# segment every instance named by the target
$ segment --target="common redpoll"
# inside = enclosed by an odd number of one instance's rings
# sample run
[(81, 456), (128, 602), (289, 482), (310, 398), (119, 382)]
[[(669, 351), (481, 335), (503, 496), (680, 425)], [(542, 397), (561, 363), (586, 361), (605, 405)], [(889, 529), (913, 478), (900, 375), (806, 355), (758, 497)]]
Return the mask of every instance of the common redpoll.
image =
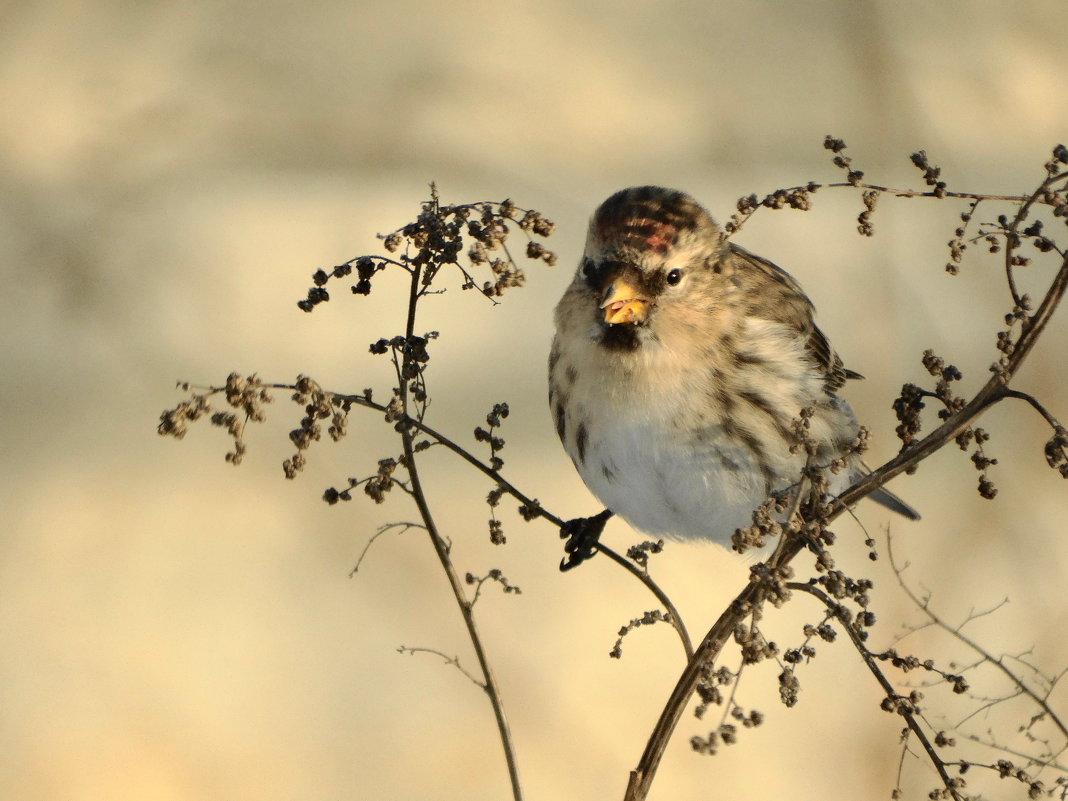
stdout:
[[(780, 268), (730, 242), (708, 212), (687, 194), (654, 186), (626, 189), (608, 198), (594, 213), (579, 270), (555, 310), (556, 333), (549, 362), (550, 404), (560, 439), (589, 489), (608, 508), (600, 523), (612, 512), (646, 534), (729, 541), (736, 529), (752, 524), (752, 513), (774, 494), (798, 485), (807, 461), (821, 467), (844, 458), (846, 467), (828, 475), (828, 493), (839, 493), (865, 471), (853, 450), (860, 428), (848, 403), (835, 394), (854, 373), (847, 369), (813, 321), (813, 305), (793, 278)], [(913, 519), (919, 515), (890, 493), (882, 489), (870, 497)], [(799, 447), (798, 422), (804, 414), (806, 447)]]

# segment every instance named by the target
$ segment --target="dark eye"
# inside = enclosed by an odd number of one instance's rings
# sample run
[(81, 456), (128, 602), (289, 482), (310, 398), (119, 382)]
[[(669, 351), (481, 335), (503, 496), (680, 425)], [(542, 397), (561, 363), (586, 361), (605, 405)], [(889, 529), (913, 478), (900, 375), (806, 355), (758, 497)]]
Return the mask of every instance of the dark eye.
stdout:
[(587, 257), (582, 260), (580, 267), (580, 274), (584, 277), (589, 277), (593, 270), (594, 265), (592, 260)]
[(667, 284), (671, 286), (677, 285), (681, 282), (683, 275), (682, 269), (674, 268), (667, 273), (665, 279)]

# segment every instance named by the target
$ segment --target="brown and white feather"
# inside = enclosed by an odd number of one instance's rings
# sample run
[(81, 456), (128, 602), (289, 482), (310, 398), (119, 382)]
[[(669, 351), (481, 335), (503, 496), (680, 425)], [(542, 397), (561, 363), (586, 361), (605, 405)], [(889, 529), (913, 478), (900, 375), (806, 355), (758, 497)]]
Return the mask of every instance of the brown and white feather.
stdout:
[[(611, 510), (647, 534), (728, 540), (737, 528), (750, 524), (752, 512), (774, 492), (797, 484), (807, 457), (795, 447), (792, 425), (804, 409), (810, 410), (809, 431), (820, 464), (840, 458), (857, 435), (858, 425), (849, 404), (834, 393), (855, 373), (847, 370), (813, 319), (814, 307), (795, 280), (776, 265), (726, 241), (721, 229), (698, 203), (683, 193), (656, 187), (638, 187), (612, 195), (592, 216), (583, 261), (555, 311), (556, 333), (551, 354), (549, 400), (559, 436), (589, 489)], [(639, 311), (631, 322), (606, 323), (605, 295), (620, 286), (631, 288)], [(857, 461), (849, 470), (829, 477), (831, 492), (839, 492), (863, 469)]]

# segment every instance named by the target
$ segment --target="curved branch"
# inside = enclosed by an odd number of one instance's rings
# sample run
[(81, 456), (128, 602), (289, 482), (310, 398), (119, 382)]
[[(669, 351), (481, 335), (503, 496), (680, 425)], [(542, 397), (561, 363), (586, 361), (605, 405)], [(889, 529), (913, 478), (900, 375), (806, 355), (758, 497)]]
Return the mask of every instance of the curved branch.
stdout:
[[(1068, 258), (1065, 258), (1035, 313), (1022, 321), (1022, 330), (1013, 351), (971, 401), (923, 439), (909, 447), (850, 487), (830, 503), (823, 523), (829, 523), (869, 494), (899, 474), (907, 471), (957, 437), (991, 406), (1009, 395), (1008, 383), (1016, 374), (1048, 323), (1068, 288)], [(669, 740), (698, 683), (702, 668), (719, 654), (734, 628), (752, 606), (763, 601), (763, 584), (751, 583), (744, 588), (707, 633), (676, 684), (655, 726), (637, 766), (631, 773), (625, 796), (626, 801), (643, 801), (646, 797)], [(805, 547), (799, 536), (785, 534), (768, 563), (769, 570), (776, 571), (784, 567)]]
[(942, 189), (926, 191), (897, 188), (860, 181), (853, 182), (849, 181), (824, 183), (811, 182), (806, 184), (781, 189), (767, 196), (761, 201), (755, 201), (755, 195), (750, 197), (756, 204), (737, 216), (730, 231), (731, 236), (737, 233), (748, 219), (761, 208), (769, 207), (778, 209), (784, 206), (769, 204), (765, 206), (765, 201), (799, 194), (806, 195), (822, 189), (839, 189), (843, 188), (888, 194), (901, 198), (950, 198), (976, 201), (999, 201), (1026, 204), (1028, 209), (1036, 202), (1042, 205), (1055, 205), (1055, 203), (1045, 200), (1043, 196), (1044, 191), (1050, 188), (1058, 181), (1068, 181), (1068, 172), (1048, 177), (1034, 195), (1006, 195), (953, 191)]
[[(482, 686), (489, 697), (494, 713), (507, 764), (514, 801), (522, 801), (522, 793), (514, 744), (504, 709), (502, 696), (483, 644), (474, 616), (472, 603), (467, 600), (461, 580), (451, 560), (448, 545), (439, 532), (428, 504), (418, 471), (411, 428), (402, 424), (399, 431), (402, 439), (407, 469), (411, 480), (412, 494), (424, 525), (447, 578), (468, 632), (483, 678)], [(413, 336), (416, 306), (419, 296), (420, 270), (414, 269), (412, 274), (406, 332), (408, 338)], [(407, 381), (401, 381), (400, 388), (402, 407), (407, 410)]]
[(1007, 398), (1012, 398), (1022, 400), (1028, 403), (1035, 411), (1039, 413), (1054, 431), (1063, 427), (1057, 419), (1032, 395), (1019, 391), (1010, 389), (1003, 394)]
[(833, 519), (860, 500), (898, 475), (908, 470), (966, 430), (986, 409), (1007, 397), (1017, 397), (1007, 386), (1020, 368), (1048, 323), (1068, 288), (1068, 258), (1065, 258), (1038, 308), (1033, 315), (1024, 318), (1021, 333), (1012, 352), (1006, 359), (1004, 364), (960, 411), (948, 417), (944, 423), (921, 440), (912, 445), (844, 491), (833, 503), (829, 518)]
[(460, 662), (458, 656), (449, 656), (440, 650), (424, 647), (411, 647), (402, 645), (396, 650), (403, 655), (405, 653), (413, 655), (417, 653), (425, 653), (438, 656), (448, 665), (455, 667), (459, 672), (481, 690), (486, 690), (485, 685), (475, 676), (465, 669)]
[[(809, 593), (820, 601), (846, 631), (854, 647), (890, 701), (900, 698), (895, 688), (882, 672), (874, 656), (858, 633), (847, 611), (819, 588), (807, 583), (799, 582), (792, 582), (787, 585), (790, 589)], [(944, 785), (954, 799), (963, 799), (957, 789), (957, 784), (949, 775), (946, 769), (948, 764), (940, 757), (911, 708), (899, 705), (895, 711), (904, 718), (909, 729), (921, 744)]]
[(669, 740), (691, 698), (705, 666), (711, 663), (734, 633), (735, 627), (755, 605), (761, 602), (762, 586), (756, 582), (748, 584), (720, 616), (701, 642), (669, 697), (664, 709), (650, 736), (637, 768), (631, 771), (624, 801), (639, 801), (646, 798), (653, 779)]
[(1023, 305), (1023, 301), (1017, 290), (1013, 266), (1013, 255), (1020, 242), (1018, 231), (1019, 227), (1028, 216), (1033, 205), (1045, 197), (1054, 184), (1065, 179), (1065, 174), (1049, 175), (1036, 190), (1028, 197), (1022, 200), (1012, 222), (1008, 228), (1007, 244), (1004, 257), (1006, 278), (1015, 308)]

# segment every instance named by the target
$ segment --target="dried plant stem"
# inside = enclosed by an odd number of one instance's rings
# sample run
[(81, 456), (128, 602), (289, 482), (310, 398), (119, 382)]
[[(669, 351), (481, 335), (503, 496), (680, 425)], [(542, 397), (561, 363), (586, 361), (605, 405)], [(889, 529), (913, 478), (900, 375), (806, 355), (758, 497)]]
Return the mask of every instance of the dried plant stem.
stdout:
[(410, 433), (406, 431), (402, 435), (414, 499), (433, 546), (448, 580), (467, 629), (483, 679), (481, 685), (489, 697), (494, 713), (507, 764), (514, 800), (521, 801), (522, 793), (514, 744), (505, 712), (500, 691), (488, 658), (474, 617), (472, 605), (466, 598), (462, 581), (450, 558), (448, 545), (440, 535), (424, 494), (414, 456), (414, 451)]
[[(1029, 200), (1029, 196), (1017, 195), (1000, 195), (996, 194), (963, 192), (946, 190), (938, 191), (928, 191), (896, 188), (864, 182), (853, 183), (845, 182), (835, 182), (817, 185), (822, 188), (841, 188), (850, 187), (857, 189), (881, 192), (902, 198), (951, 198), (973, 200), (986, 200), (1024, 203)], [(805, 187), (795, 187), (800, 189)]]
[[(401, 424), (400, 429), (407, 469), (411, 482), (411, 491), (423, 523), (446, 576), (463, 619), (478, 662), (482, 677), (481, 685), (490, 699), (507, 764), (514, 801), (522, 801), (522, 790), (513, 740), (503, 704), (502, 696), (484, 647), (473, 613), (473, 604), (466, 597), (462, 581), (451, 560), (448, 545), (440, 534), (427, 501), (418, 470), (411, 427)], [(412, 269), (406, 335), (410, 338), (414, 332), (415, 314), (420, 288), (420, 270)], [(401, 401), (406, 411), (408, 401), (407, 380), (400, 382)]]
[[(1033, 205), (1046, 195), (1055, 184), (1064, 182), (1065, 176), (1061, 174), (1051, 175), (1037, 188), (1033, 194), (1020, 203), (1010, 227), (1011, 231), (1014, 235), (1023, 221), (1027, 219)], [(1014, 247), (1006, 247), (1004, 254), (1006, 280), (1015, 306), (1021, 306), (1023, 302), (1016, 284), (1013, 261)]]
[[(529, 509), (536, 509), (539, 515), (558, 528), (564, 527), (565, 521), (542, 507), (535, 499), (531, 499), (494, 470), (447, 437), (421, 422), (412, 421), (415, 426), (493, 480), (510, 495)], [(629, 572), (642, 582), (664, 608), (671, 624), (678, 634), (688, 660), (693, 658), (694, 652), (692, 641), (681, 617), (670, 598), (647, 572), (598, 540), (595, 546), (598, 551)], [(366, 400), (359, 396), (353, 396), (352, 401), (366, 405)], [(375, 404), (369, 404), (383, 410)]]
[(711, 664), (733, 634), (736, 626), (743, 621), (753, 607), (760, 604), (762, 597), (762, 585), (752, 582), (740, 593), (722, 614), (703, 639), (672, 692), (650, 736), (637, 768), (631, 772), (625, 795), (625, 801), (638, 801), (646, 798), (668, 742), (691, 698), (705, 666)]
[[(1065, 180), (1065, 174), (1062, 173), (1048, 177), (1033, 195), (1009, 195), (953, 191), (943, 188), (927, 190), (904, 189), (860, 181), (851, 181), (820, 183), (815, 182), (781, 189), (766, 197), (764, 202), (758, 202), (755, 195), (751, 197), (754, 205), (736, 217), (731, 228), (732, 236), (740, 230), (752, 215), (773, 198), (784, 198), (800, 195), (806, 196), (821, 189), (848, 189), (889, 195), (900, 198), (930, 198), (939, 199), (948, 198), (970, 200), (977, 204), (981, 201), (995, 201), (1019, 203), (1027, 208), (1020, 208), (1024, 216), (1034, 204), (1053, 205), (1043, 200), (1044, 192), (1057, 183)], [(1010, 274), (1009, 280), (1011, 293), (1017, 298), (1013, 279)], [(1017, 223), (1025, 217), (1020, 216)], [(782, 208), (778, 205), (772, 206), (776, 208)]]
[[(832, 504), (826, 519), (828, 523), (896, 476), (914, 467), (969, 428), (989, 407), (1014, 394), (1007, 386), (1021, 366), (1051, 318), (1068, 287), (1068, 258), (1065, 258), (1035, 313), (1023, 319), (1021, 334), (1005, 363), (962, 409), (948, 417), (942, 425), (846, 490)], [(652, 732), (637, 767), (631, 772), (624, 801), (644, 801), (671, 736), (692, 696), (703, 670), (719, 655), (737, 625), (743, 622), (753, 608), (762, 604), (765, 588), (761, 582), (755, 580), (743, 589), (707, 633), (677, 682)], [(771, 572), (785, 567), (804, 546), (797, 535), (784, 536), (768, 563)], [(1014, 234), (1019, 218), (1010, 230)]]
[[(790, 589), (809, 593), (818, 599), (846, 631), (854, 647), (888, 698), (898, 697), (897, 691), (882, 671), (872, 653), (866, 646), (858, 632), (848, 611), (819, 588), (807, 583), (792, 582), (787, 585)], [(957, 784), (949, 775), (946, 768), (953, 763), (947, 763), (939, 755), (913, 711), (906, 708), (899, 708), (898, 713), (904, 718), (910, 732), (917, 738), (952, 798), (959, 801), (963, 798), (958, 791)]]
[(927, 599), (921, 599), (905, 581), (901, 570), (895, 561), (891, 543), (888, 539), (887, 547), (889, 559), (899, 585), (916, 606), (926, 615), (931, 622), (951, 635), (974, 651), (986, 662), (998, 669), (1018, 690), (1029, 698), (1061, 733), (1068, 741), (1068, 726), (1048, 703), (1048, 695), (1042, 696), (1005, 664), (1004, 659), (993, 655), (978, 643), (963, 633), (962, 626), (951, 626), (931, 609)]

